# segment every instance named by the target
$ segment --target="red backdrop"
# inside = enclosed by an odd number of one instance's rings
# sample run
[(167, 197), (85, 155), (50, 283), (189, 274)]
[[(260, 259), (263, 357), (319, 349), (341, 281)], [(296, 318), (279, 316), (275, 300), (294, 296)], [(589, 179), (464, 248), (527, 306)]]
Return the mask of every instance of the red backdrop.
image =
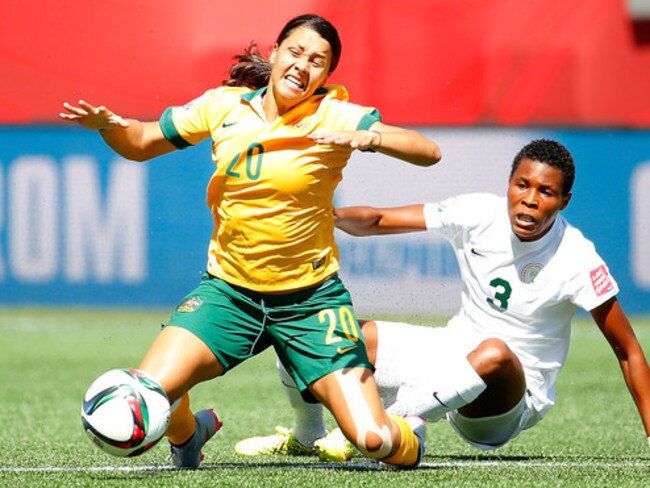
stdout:
[(164, 107), (188, 101), (225, 78), (232, 57), (254, 40), (263, 48), (270, 48), (283, 24), (294, 15), (309, 12), (323, 14), (338, 27), (343, 41), (343, 59), (331, 81), (346, 84), (356, 102), (378, 106), (386, 122), (410, 125), (550, 125), (650, 127), (650, 43), (636, 33), (624, 0), (399, 0), (331, 0), (291, 1), (249, 0), (245, 2), (206, 0), (86, 0), (53, 2), (44, 0), (5, 0), (0, 18), (0, 123), (55, 122), (62, 102), (82, 99), (106, 105), (125, 115), (148, 119), (157, 118)]

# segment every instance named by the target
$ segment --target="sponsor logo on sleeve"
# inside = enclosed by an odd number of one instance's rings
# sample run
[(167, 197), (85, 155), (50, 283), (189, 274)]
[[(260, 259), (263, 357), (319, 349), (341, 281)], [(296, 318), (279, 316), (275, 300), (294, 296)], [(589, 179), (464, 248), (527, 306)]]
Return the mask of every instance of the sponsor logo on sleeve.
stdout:
[(200, 96), (192, 100), (181, 107), (184, 111), (188, 111), (196, 104), (202, 99), (203, 95)]
[(612, 290), (613, 286), (609, 275), (605, 265), (600, 265), (600, 266), (591, 271), (590, 274), (591, 281), (594, 291), (597, 296), (601, 296), (606, 293)]
[(200, 297), (191, 297), (182, 302), (176, 309), (177, 312), (182, 313), (190, 313), (195, 311), (201, 306), (203, 302)]
[(432, 206), (434, 210), (438, 213), (441, 213), (447, 210), (448, 203), (448, 199), (443, 201), (439, 202), (433, 204)]

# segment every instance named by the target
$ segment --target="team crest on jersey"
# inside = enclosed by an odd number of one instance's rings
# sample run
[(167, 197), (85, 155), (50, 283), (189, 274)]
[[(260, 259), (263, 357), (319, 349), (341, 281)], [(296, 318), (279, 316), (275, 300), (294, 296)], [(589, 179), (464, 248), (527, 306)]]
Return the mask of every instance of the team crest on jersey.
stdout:
[(528, 284), (532, 284), (543, 267), (542, 263), (528, 263), (523, 269), (521, 273), (521, 278), (523, 283)]
[(200, 96), (190, 101), (181, 107), (184, 111), (189, 111), (192, 107), (194, 105), (200, 101), (203, 97), (203, 95)]
[(195, 311), (201, 306), (203, 302), (200, 297), (191, 297), (182, 302), (176, 309), (177, 312), (182, 313), (190, 313)]
[(433, 207), (437, 213), (441, 213), (447, 210), (447, 207), (451, 204), (449, 203), (453, 203), (454, 197), (450, 197), (452, 198), (449, 198), (433, 204)]
[(610, 277), (605, 265), (601, 265), (590, 272), (590, 276), (592, 285), (595, 293), (599, 296), (611, 291), (613, 287)]
[(311, 263), (312, 269), (315, 270), (319, 268), (324, 264), (326, 259), (325, 257), (322, 257), (316, 260)]
[(289, 127), (296, 130), (302, 130), (308, 127), (313, 124), (314, 120), (313, 116), (309, 115), (308, 115), (298, 120), (292, 125), (288, 125), (288, 128)]

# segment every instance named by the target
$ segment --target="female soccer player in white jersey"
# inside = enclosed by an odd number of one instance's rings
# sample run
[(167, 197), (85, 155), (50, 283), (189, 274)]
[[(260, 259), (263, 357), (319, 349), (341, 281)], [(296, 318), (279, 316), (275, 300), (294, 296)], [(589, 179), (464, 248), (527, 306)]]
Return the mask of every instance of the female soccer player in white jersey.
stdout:
[(436, 144), (414, 131), (382, 124), (376, 109), (351, 104), (345, 87), (325, 84), (340, 59), (341, 45), (336, 29), (325, 18), (307, 14), (291, 20), (281, 31), (267, 62), (253, 45), (233, 64), (229, 81), (181, 107), (169, 107), (157, 122), (126, 120), (105, 108), (80, 101), (78, 107), (67, 103), (62, 118), (98, 131), (109, 146), (125, 158), (142, 161), (199, 143), (211, 136), (215, 171), (208, 186), (208, 201), (215, 225), (208, 251), (207, 272), (198, 287), (183, 299), (139, 365), (162, 384), (171, 401), (181, 400), (172, 415), (167, 435), (172, 445), (172, 458), (178, 468), (198, 468), (203, 445), (221, 426), (211, 409), (191, 414), (187, 392), (199, 382), (220, 376), (250, 357), (273, 345), (302, 391), (328, 406), (345, 434), (365, 455), (401, 467), (415, 467), (423, 453), (422, 422), (389, 416), (382, 406), (348, 292), (338, 277), (338, 253), (334, 238), (333, 194), (353, 149), (376, 150), (417, 165), (430, 166), (441, 158)]
[[(650, 369), (631, 326), (616, 297), (619, 289), (593, 244), (559, 214), (569, 204), (575, 172), (572, 156), (564, 146), (552, 140), (536, 140), (525, 146), (513, 160), (506, 199), (489, 194), (466, 194), (437, 203), (394, 208), (349, 207), (337, 210), (337, 227), (357, 236), (403, 232), (430, 231), (447, 238), (455, 250), (463, 285), (460, 309), (444, 328), (419, 327), (401, 323), (367, 322), (362, 326), (370, 358), (376, 368), (375, 377), (388, 411), (400, 415), (415, 415), (434, 421), (444, 416), (463, 439), (479, 449), (497, 449), (541, 420), (555, 403), (555, 385), (569, 348), (571, 320), (579, 307), (589, 311), (618, 358), (625, 382), (637, 406), (647, 436), (650, 436)], [(274, 436), (253, 438), (240, 442), (235, 449), (241, 454), (297, 452), (296, 445), (313, 449), (313, 436), (325, 431), (318, 407), (299, 402), (292, 391), (289, 377), (280, 371), (297, 416), (293, 431), (283, 431)], [(322, 458), (344, 460), (354, 453), (336, 432), (317, 443)]]

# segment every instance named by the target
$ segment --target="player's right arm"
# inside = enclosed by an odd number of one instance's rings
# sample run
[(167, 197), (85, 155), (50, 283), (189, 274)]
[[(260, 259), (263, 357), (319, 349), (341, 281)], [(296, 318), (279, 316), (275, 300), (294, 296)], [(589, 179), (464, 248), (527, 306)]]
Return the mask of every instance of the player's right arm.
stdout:
[(388, 208), (379, 208), (363, 206), (339, 208), (335, 209), (336, 226), (345, 232), (355, 236), (361, 236), (385, 234), (393, 234), (423, 231), (427, 230), (422, 203), (408, 206)]
[(144, 122), (134, 119), (125, 119), (103, 106), (96, 107), (80, 99), (78, 107), (64, 102), (65, 111), (59, 114), (63, 120), (74, 122), (86, 128), (99, 131), (106, 144), (124, 158), (137, 161), (145, 161), (172, 151), (177, 148), (165, 138), (158, 122)]

